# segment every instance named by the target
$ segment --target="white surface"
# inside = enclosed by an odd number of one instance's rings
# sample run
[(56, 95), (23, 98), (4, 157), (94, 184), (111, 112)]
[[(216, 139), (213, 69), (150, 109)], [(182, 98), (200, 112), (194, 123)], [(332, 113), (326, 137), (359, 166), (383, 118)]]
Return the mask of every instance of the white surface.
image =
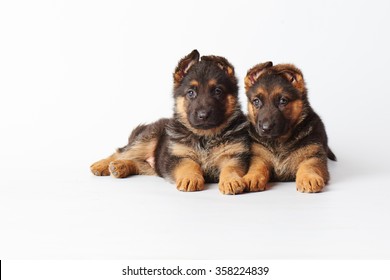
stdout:
[[(0, 6), (0, 127), (1, 133), (0, 158), (0, 259), (129, 259), (142, 258), (183, 259), (246, 258), (373, 259), (390, 257), (390, 222), (389, 113), (388, 66), (389, 62), (389, 1), (324, 1), (320, 3), (300, 1), (189, 1), (68, 1), (1, 1)], [(110, 154), (117, 147), (125, 144), (131, 129), (138, 124), (170, 116), (173, 102), (171, 97), (172, 73), (178, 60), (196, 47), (202, 54), (225, 55), (233, 64), (240, 79), (240, 98), (245, 101), (242, 81), (247, 69), (262, 61), (271, 60), (275, 63), (292, 62), (302, 69), (307, 82), (311, 104), (323, 119), (326, 126), (331, 146), (340, 161), (330, 163), (331, 181), (325, 192), (311, 195), (296, 192), (294, 183), (274, 183), (269, 191), (235, 196), (222, 196), (214, 183), (199, 193), (181, 193), (171, 184), (160, 178), (138, 176), (120, 180), (108, 177), (94, 177), (89, 172), (89, 164)]]

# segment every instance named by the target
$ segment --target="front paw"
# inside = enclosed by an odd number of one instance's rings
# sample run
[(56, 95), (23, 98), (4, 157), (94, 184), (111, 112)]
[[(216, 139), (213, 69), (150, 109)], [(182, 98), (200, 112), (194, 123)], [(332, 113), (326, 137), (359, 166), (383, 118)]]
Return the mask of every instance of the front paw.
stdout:
[(110, 175), (110, 173), (108, 168), (108, 164), (107, 160), (101, 160), (97, 162), (96, 162), (90, 166), (90, 169), (93, 174), (97, 176), (106, 176)]
[(243, 193), (246, 187), (246, 185), (244, 179), (238, 176), (233, 176), (235, 177), (230, 177), (221, 179), (219, 183), (219, 189), (222, 194), (231, 194), (231, 195)]
[(323, 189), (325, 185), (325, 181), (324, 180), (320, 175), (313, 173), (307, 173), (309, 174), (304, 174), (296, 177), (298, 178), (296, 178), (297, 191), (304, 193), (314, 193), (319, 192)]
[(264, 191), (266, 188), (267, 181), (266, 177), (258, 174), (248, 174), (243, 177), (246, 187), (246, 191), (251, 192), (255, 192)]
[(187, 192), (198, 191), (204, 190), (204, 180), (203, 176), (188, 176), (186, 177), (185, 176), (178, 178), (176, 181), (176, 185), (178, 190)]
[(114, 160), (116, 161), (112, 161), (109, 165), (109, 170), (112, 176), (116, 178), (124, 178), (128, 176), (129, 174), (129, 169), (125, 162), (121, 160)]

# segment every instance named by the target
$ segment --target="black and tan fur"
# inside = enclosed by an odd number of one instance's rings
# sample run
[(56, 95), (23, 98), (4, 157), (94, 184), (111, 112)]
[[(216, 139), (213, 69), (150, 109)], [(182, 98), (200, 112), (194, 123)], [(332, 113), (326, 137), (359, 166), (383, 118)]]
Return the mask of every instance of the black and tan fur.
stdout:
[(247, 171), (250, 155), (250, 140), (247, 130), (249, 125), (238, 103), (238, 86), (233, 67), (225, 58), (217, 56), (204, 56), (200, 58), (199, 52), (195, 50), (179, 61), (173, 75), (174, 81), (173, 93), (175, 102), (173, 118), (160, 120), (154, 123), (137, 127), (131, 134), (128, 144), (109, 157), (93, 164), (90, 168), (95, 175), (110, 175), (121, 178), (137, 174), (158, 175), (176, 183), (177, 189), (184, 191), (196, 191), (203, 190), (205, 182), (219, 182), (219, 189), (224, 194), (235, 194), (242, 193), (245, 189), (245, 183), (242, 177)]
[(335, 156), (328, 147), (326, 131), (323, 123), (318, 115), (314, 112), (309, 103), (305, 84), (302, 72), (291, 64), (282, 64), (273, 66), (272, 62), (266, 62), (255, 66), (247, 72), (245, 80), (246, 94), (248, 98), (248, 116), (250, 123), (250, 134), (253, 140), (252, 149), (252, 159), (248, 173), (244, 177), (249, 191), (263, 191), (269, 181), (289, 181), (296, 180), (297, 190), (301, 192), (320, 192), (329, 180), (329, 174), (327, 164), (327, 158), (336, 160)]

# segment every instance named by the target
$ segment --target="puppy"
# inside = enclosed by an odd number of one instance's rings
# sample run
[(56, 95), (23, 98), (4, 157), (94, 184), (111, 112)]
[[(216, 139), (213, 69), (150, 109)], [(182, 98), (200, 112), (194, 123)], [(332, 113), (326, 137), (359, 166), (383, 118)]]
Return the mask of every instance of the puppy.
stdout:
[(238, 194), (243, 192), (246, 186), (242, 177), (247, 171), (250, 158), (250, 138), (247, 132), (249, 124), (239, 105), (238, 98), (238, 86), (233, 67), (225, 58), (217, 56), (204, 56), (200, 58), (199, 52), (195, 50), (180, 60), (173, 75), (174, 80), (173, 95), (175, 101), (173, 118), (167, 119), (161, 119), (151, 124), (138, 126), (130, 135), (128, 144), (109, 157), (93, 164), (90, 170), (96, 175), (110, 175), (120, 178), (138, 174), (153, 175), (158, 175), (174, 182), (178, 190), (185, 191), (196, 191), (203, 190), (205, 182), (219, 182), (219, 189), (224, 194)]
[(252, 158), (248, 173), (244, 176), (248, 191), (263, 191), (270, 180), (279, 181), (289, 181), (296, 180), (297, 191), (314, 193), (322, 190), (329, 179), (329, 174), (327, 166), (327, 159), (336, 160), (335, 156), (328, 146), (326, 133), (324, 125), (319, 116), (314, 112), (309, 103), (303, 75), (301, 71), (291, 64), (281, 64), (273, 66), (272, 62), (266, 62), (255, 66), (247, 72), (245, 79), (245, 87), (248, 100), (248, 118), (250, 122), (249, 132), (253, 142), (252, 147)]

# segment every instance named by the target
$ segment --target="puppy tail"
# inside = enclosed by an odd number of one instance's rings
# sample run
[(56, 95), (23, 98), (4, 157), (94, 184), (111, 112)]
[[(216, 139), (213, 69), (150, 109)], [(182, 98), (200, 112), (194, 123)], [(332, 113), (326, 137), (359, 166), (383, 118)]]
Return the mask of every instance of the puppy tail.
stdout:
[(337, 159), (335, 155), (328, 146), (327, 152), (327, 156), (330, 160), (335, 161), (337, 161)]

